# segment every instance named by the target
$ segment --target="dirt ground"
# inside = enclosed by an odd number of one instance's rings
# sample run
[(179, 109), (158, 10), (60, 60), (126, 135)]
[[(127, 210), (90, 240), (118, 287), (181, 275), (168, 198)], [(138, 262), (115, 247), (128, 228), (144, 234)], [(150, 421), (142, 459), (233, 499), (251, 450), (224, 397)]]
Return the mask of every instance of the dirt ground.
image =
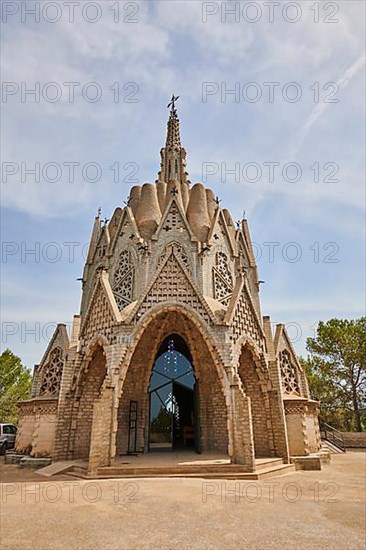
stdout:
[(236, 481), (189, 479), (152, 479), (88, 481), (72, 479), (65, 476), (45, 479), (37, 473), (1, 464), (0, 473), (2, 478), (0, 546), (1, 550), (36, 548), (40, 550), (204, 549), (289, 550), (366, 550), (365, 522), (366, 518), (365, 494), (366, 454), (349, 452), (345, 455), (333, 455), (331, 464), (320, 471), (299, 471), (271, 478), (265, 481)]

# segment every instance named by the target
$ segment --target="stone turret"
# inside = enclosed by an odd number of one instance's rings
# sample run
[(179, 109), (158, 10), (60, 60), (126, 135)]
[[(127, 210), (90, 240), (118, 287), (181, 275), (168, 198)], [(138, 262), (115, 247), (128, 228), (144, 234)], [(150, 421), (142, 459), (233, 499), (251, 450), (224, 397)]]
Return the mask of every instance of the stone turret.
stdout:
[(161, 219), (161, 213), (158, 200), (157, 190), (156, 186), (150, 183), (145, 183), (142, 187), (141, 192), (141, 196), (136, 211), (135, 217), (142, 237), (148, 240), (153, 235), (157, 228)]
[(193, 231), (199, 240), (203, 242), (207, 240), (208, 233), (211, 225), (208, 211), (207, 202), (206, 191), (202, 183), (197, 183), (192, 187), (190, 194), (187, 212), (187, 218)]

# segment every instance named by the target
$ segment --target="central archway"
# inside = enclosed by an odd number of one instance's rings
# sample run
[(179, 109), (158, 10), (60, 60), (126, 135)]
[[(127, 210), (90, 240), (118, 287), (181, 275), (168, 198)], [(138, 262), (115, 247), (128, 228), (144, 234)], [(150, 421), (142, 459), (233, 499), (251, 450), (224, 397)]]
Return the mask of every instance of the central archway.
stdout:
[[(228, 453), (229, 437), (228, 425), (229, 387), (224, 380), (225, 374), (217, 359), (210, 343), (210, 336), (193, 315), (177, 307), (167, 306), (156, 311), (152, 311), (141, 321), (139, 337), (132, 350), (126, 369), (121, 391), (117, 414), (116, 456), (150, 451), (156, 448), (160, 450), (165, 447), (169, 449), (189, 447), (199, 452), (214, 451)], [(173, 370), (163, 373), (164, 361), (168, 360), (169, 340), (174, 340), (174, 354), (170, 355), (170, 360), (177, 359), (177, 373)], [(153, 385), (159, 381), (164, 389), (159, 395), (151, 397), (158, 386)], [(162, 426), (166, 428), (166, 438), (162, 437)], [(175, 413), (179, 411), (181, 415), (179, 423)]]
[(179, 334), (171, 334), (165, 338), (160, 346), (154, 363), (149, 386), (149, 427), (148, 450), (180, 450), (190, 448), (200, 452), (199, 408), (198, 381), (195, 376), (192, 358), (185, 340)]

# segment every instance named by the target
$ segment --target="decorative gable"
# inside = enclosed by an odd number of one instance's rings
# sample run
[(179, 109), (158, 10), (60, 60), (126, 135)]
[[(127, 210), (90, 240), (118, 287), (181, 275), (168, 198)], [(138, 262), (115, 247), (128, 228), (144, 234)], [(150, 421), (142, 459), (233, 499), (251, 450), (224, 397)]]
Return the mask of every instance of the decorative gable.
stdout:
[(236, 343), (242, 335), (247, 335), (262, 349), (265, 337), (265, 336), (254, 307), (249, 293), (244, 280), (239, 276), (228, 309), (225, 320), (231, 327), (233, 338), (233, 342)]
[(215, 244), (217, 242), (224, 242), (228, 251), (230, 251), (233, 256), (235, 255), (235, 244), (232, 239), (224, 216), (221, 209), (217, 209), (214, 220), (212, 224), (211, 229), (209, 233), (207, 242), (211, 245)]
[(113, 254), (115, 250), (118, 242), (120, 247), (120, 240), (123, 243), (131, 243), (131, 244), (139, 242), (142, 240), (134, 217), (131, 208), (127, 206), (123, 209), (122, 215), (119, 222), (118, 229), (114, 232), (114, 236), (113, 240), (111, 244), (111, 253)]
[(50, 341), (46, 351), (36, 371), (36, 378), (35, 385), (33, 387), (36, 394), (43, 397), (58, 397), (64, 364), (66, 361), (69, 348), (69, 340), (65, 325), (59, 323)]
[(283, 392), (290, 395), (296, 395), (300, 396), (302, 392), (301, 391), (303, 370), (299, 362), (295, 351), (289, 338), (284, 325), (281, 324), (277, 325), (274, 341), (275, 352), (280, 365), (282, 385)]
[(189, 307), (199, 313), (208, 324), (216, 321), (210, 309), (191, 278), (181, 258), (177, 255), (172, 247), (170, 253), (167, 254), (156, 275), (146, 292), (138, 303), (131, 316), (135, 322), (145, 313), (158, 304), (163, 303), (178, 303)]
[(90, 305), (83, 320), (79, 338), (89, 340), (96, 334), (106, 335), (107, 339), (111, 332), (113, 326), (121, 322), (121, 317), (110, 286), (107, 273), (104, 270), (100, 275), (90, 300)]
[(165, 235), (166, 237), (181, 235), (186, 231), (189, 235), (192, 241), (196, 241), (197, 239), (194, 235), (186, 219), (185, 215), (179, 202), (173, 197), (160, 223), (156, 233), (153, 239), (157, 239), (161, 235)]

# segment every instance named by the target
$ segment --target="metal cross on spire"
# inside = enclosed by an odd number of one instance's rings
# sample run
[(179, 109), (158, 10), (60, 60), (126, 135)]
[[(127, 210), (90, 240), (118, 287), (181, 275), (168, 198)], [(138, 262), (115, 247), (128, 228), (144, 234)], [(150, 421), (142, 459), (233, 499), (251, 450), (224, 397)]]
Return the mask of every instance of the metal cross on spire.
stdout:
[(171, 108), (171, 111), (174, 112), (175, 110), (175, 104), (177, 100), (178, 100), (180, 96), (175, 96), (173, 92), (172, 97), (170, 102), (167, 106), (167, 108)]

